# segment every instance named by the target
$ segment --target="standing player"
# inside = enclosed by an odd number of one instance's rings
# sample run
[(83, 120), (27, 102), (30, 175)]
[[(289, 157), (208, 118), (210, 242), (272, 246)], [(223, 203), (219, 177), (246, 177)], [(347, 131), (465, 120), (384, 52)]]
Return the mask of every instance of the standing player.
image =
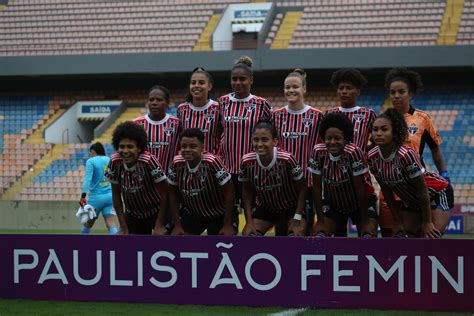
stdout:
[[(340, 69), (333, 73), (330, 82), (337, 90), (337, 95), (341, 105), (337, 108), (329, 109), (326, 113), (342, 113), (348, 116), (352, 122), (354, 127), (353, 134), (353, 143), (365, 153), (368, 151), (368, 145), (373, 123), (376, 117), (375, 113), (372, 109), (361, 107), (357, 105), (357, 99), (360, 94), (361, 90), (367, 83), (366, 79), (358, 69)], [(336, 236), (347, 236), (347, 228), (342, 227), (336, 232)]]
[(248, 56), (243, 56), (236, 61), (231, 72), (231, 84), (233, 92), (224, 96), (219, 99), (219, 103), (221, 107), (223, 123), (223, 130), (220, 153), (223, 158), (226, 169), (231, 173), (232, 179), (236, 192), (236, 205), (239, 206), (242, 198), (242, 187), (238, 180), (239, 167), (243, 156), (251, 151), (252, 147), (252, 132), (257, 122), (261, 119), (269, 119), (271, 116), (271, 107), (266, 99), (251, 94), (250, 90), (253, 83), (252, 61)]
[(335, 72), (334, 72), (331, 78), (331, 83), (337, 90), (337, 95), (341, 105), (337, 108), (329, 109), (326, 113), (342, 113), (348, 116), (352, 122), (354, 127), (353, 134), (353, 143), (364, 152), (368, 152), (368, 145), (373, 123), (376, 117), (375, 112), (371, 109), (363, 107), (357, 106), (357, 98), (360, 94), (361, 88), (367, 84), (366, 78), (362, 75), (360, 71), (356, 69), (341, 69)]
[[(222, 234), (227, 235), (236, 235), (238, 227), (234, 225), (235, 221), (232, 217), (235, 198), (233, 186), (230, 175), (225, 168), (220, 158), (210, 153), (204, 151), (204, 135), (198, 127), (184, 130), (181, 140), (181, 148), (180, 155), (176, 155), (170, 169), (168, 182), (171, 186), (170, 191), (170, 203), (172, 207), (175, 226), (172, 234), (180, 234), (185, 233), (199, 235), (206, 229), (208, 235)], [(182, 204), (180, 215), (176, 205)]]
[[(89, 153), (90, 158), (86, 162), (86, 169), (81, 198), (79, 204), (83, 207), (87, 204), (91, 205), (95, 209), (97, 216), (102, 213), (109, 234), (116, 234), (118, 231), (115, 222), (115, 218), (116, 214), (112, 207), (112, 191), (111, 186), (105, 177), (105, 173), (110, 160), (106, 155), (104, 147), (99, 141), (90, 146)], [(89, 234), (90, 230), (93, 226), (97, 218), (95, 218), (85, 223), (81, 229), (81, 234)], [(89, 196), (88, 201), (86, 200), (87, 192), (89, 192)]]
[(212, 78), (210, 74), (202, 68), (196, 68), (192, 73), (190, 81), (187, 102), (183, 103), (178, 106), (177, 115), (181, 125), (182, 130), (190, 128), (198, 128), (203, 132), (205, 137), (204, 144), (204, 150), (213, 154), (218, 154), (222, 131), (222, 121), (219, 103), (210, 99), (209, 94), (213, 87)]
[(319, 217), (314, 230), (317, 237), (332, 236), (336, 231), (347, 227), (348, 218), (351, 218), (353, 223), (357, 225), (359, 236), (370, 237), (377, 237), (377, 214), (376, 205), (377, 199), (370, 181), (369, 171), (364, 152), (359, 148), (351, 143), (353, 136), (353, 124), (344, 114), (338, 113), (326, 114), (320, 125), (320, 136), (324, 143), (319, 144), (315, 146), (309, 164), (309, 169), (313, 174), (314, 205), (321, 217)]
[(166, 109), (168, 108), (170, 101), (170, 94), (168, 89), (162, 86), (157, 85), (150, 89), (146, 105), (148, 109), (148, 114), (137, 118), (133, 122), (143, 126), (148, 138), (148, 144), (147, 148), (149, 152), (156, 157), (164, 170), (167, 171), (172, 161), (178, 150), (179, 126), (179, 121), (177, 118), (166, 113)]
[(432, 119), (428, 113), (414, 108), (410, 103), (411, 99), (415, 95), (422, 89), (423, 85), (419, 74), (402, 67), (391, 69), (387, 74), (385, 80), (385, 85), (389, 92), (391, 103), (396, 110), (403, 115), (408, 127), (408, 145), (417, 151), (422, 159), (425, 144), (429, 145), (433, 158), (433, 160), (438, 170), (440, 175), (449, 181), (449, 175), (440, 146), (442, 139), (439, 135)]
[(317, 144), (318, 133), (320, 122), (323, 116), (322, 112), (304, 103), (304, 96), (306, 92), (306, 73), (301, 69), (297, 68), (292, 72), (288, 74), (284, 82), (284, 93), (289, 105), (282, 108), (275, 110), (273, 114), (274, 123), (278, 134), (280, 148), (291, 153), (302, 168), (305, 173), (305, 177), (308, 181), (309, 188), (307, 202), (307, 214), (308, 228), (311, 229), (314, 222), (314, 213), (312, 210), (312, 199), (310, 195), (312, 190), (312, 176), (307, 168), (313, 147)]
[(116, 152), (111, 157), (107, 172), (107, 176), (112, 184), (113, 204), (118, 216), (121, 234), (149, 234), (162, 235), (167, 232), (164, 226), (165, 212), (165, 207), (168, 197), (168, 189), (167, 178), (155, 156), (146, 151), (147, 141), (147, 134), (140, 125), (132, 122), (126, 122), (117, 126), (113, 133), (112, 142)]
[(255, 151), (247, 154), (242, 158), (239, 179), (243, 184), (243, 200), (246, 223), (242, 233), (246, 235), (263, 235), (274, 225), (276, 236), (292, 235), (297, 236), (304, 236), (306, 231), (306, 222), (304, 215), (307, 187), (303, 171), (294, 158), (289, 152), (277, 149), (278, 137), (275, 127), (268, 121), (259, 121), (255, 127), (252, 138), (252, 143)]
[[(412, 97), (422, 90), (423, 85), (419, 74), (402, 67), (397, 67), (388, 72), (385, 79), (385, 87), (389, 90), (389, 94), (392, 105), (399, 113), (403, 115), (408, 126), (408, 145), (414, 149), (421, 157), (421, 161), (424, 165), (422, 157), (425, 145), (426, 143), (430, 148), (434, 162), (440, 175), (449, 181), (449, 175), (440, 146), (442, 139), (439, 135), (432, 119), (426, 112), (416, 109), (410, 104)], [(387, 204), (381, 199), (380, 208), (380, 223), (383, 235), (388, 236), (392, 236), (395, 231), (399, 229), (399, 224), (390, 211)]]
[[(432, 238), (441, 237), (449, 221), (450, 211), (454, 203), (453, 190), (448, 181), (436, 174), (425, 171), (418, 154), (413, 148), (404, 145), (408, 132), (407, 125), (402, 115), (396, 109), (389, 109), (376, 119), (373, 128), (373, 135), (376, 146), (369, 153), (368, 158), (370, 169), (379, 183), (386, 200), (394, 216), (400, 219), (403, 228), (409, 236), (420, 236)], [(401, 200), (401, 205), (397, 205), (394, 196), (394, 192)]]

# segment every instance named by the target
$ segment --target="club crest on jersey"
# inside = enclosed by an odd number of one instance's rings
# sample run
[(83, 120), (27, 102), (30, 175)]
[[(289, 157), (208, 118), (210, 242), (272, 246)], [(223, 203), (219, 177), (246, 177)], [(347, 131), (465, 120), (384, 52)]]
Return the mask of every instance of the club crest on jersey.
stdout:
[(305, 127), (307, 127), (311, 126), (314, 118), (314, 113), (310, 112), (308, 116), (308, 117), (302, 119), (302, 121)]
[(170, 127), (164, 127), (163, 130), (165, 134), (169, 137), (172, 136), (172, 135), (174, 131), (174, 127), (172, 126)]
[(346, 173), (348, 171), (349, 167), (347, 163), (344, 163), (340, 165), (339, 168), (343, 173)]
[(245, 109), (246, 107), (247, 111), (251, 111), (255, 109), (256, 106), (255, 103), (251, 102), (253, 103), (246, 103), (245, 105)]
[(364, 119), (365, 115), (363, 114), (355, 114), (354, 113), (353, 118), (357, 123), (361, 123)]
[(201, 183), (205, 182), (207, 177), (207, 172), (199, 172), (201, 173), (197, 173), (199, 174), (197, 175)]
[(278, 169), (276, 170), (272, 170), (271, 175), (277, 179), (280, 179), (282, 175), (283, 171), (282, 170), (278, 170)]
[(408, 126), (408, 131), (412, 136), (416, 134), (419, 129), (416, 125), (414, 126)]
[(312, 125), (312, 120), (313, 120), (312, 116), (309, 118), (303, 118), (302, 121), (305, 127), (308, 127)]
[(204, 116), (203, 116), (205, 120), (209, 123), (211, 123), (214, 119), (214, 113), (209, 113), (211, 114), (204, 114)]
[(136, 171), (132, 174), (132, 178), (135, 180), (139, 181), (143, 181), (144, 176), (144, 172), (142, 171)]

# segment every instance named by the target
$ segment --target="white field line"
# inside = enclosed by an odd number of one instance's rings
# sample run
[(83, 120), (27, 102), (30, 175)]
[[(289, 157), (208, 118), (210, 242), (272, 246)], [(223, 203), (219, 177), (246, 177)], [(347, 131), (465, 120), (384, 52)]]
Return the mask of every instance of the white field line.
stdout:
[(300, 314), (307, 310), (307, 308), (300, 308), (298, 309), (290, 309), (275, 313), (267, 314), (267, 316), (295, 316)]

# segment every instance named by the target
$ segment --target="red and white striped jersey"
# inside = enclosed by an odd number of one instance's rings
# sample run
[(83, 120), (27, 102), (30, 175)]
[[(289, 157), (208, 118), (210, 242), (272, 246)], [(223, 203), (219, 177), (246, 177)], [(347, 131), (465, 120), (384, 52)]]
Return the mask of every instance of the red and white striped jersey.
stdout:
[(261, 97), (250, 95), (244, 99), (236, 99), (233, 93), (220, 97), (219, 102), (221, 107), (223, 123), (223, 132), (221, 142), (221, 153), (226, 167), (231, 174), (238, 174), (242, 157), (252, 150), (252, 135), (254, 127), (259, 120), (264, 118), (271, 119), (271, 107), (267, 100)]
[(142, 125), (148, 136), (148, 151), (157, 158), (166, 173), (174, 157), (178, 153), (179, 147), (179, 140), (180, 126), (178, 118), (167, 114), (165, 116), (162, 120), (158, 121), (151, 120), (148, 114), (137, 118), (132, 122)]
[(166, 176), (160, 164), (156, 158), (146, 151), (139, 155), (137, 163), (131, 167), (127, 167), (118, 153), (112, 154), (110, 160), (106, 176), (112, 184), (120, 184), (122, 197), (125, 207), (125, 211), (130, 213), (133, 217), (140, 218), (146, 218), (158, 212), (160, 208), (161, 197), (156, 189), (155, 184), (166, 180)]
[(323, 113), (315, 108), (306, 105), (303, 109), (297, 111), (291, 110), (288, 106), (278, 109), (273, 112), (273, 119), (278, 135), (280, 148), (291, 153), (303, 170), (310, 186), (312, 186), (312, 180), (311, 173), (307, 170), (308, 162), (311, 156), (312, 150), (318, 141), (319, 125), (323, 117)]
[(220, 190), (221, 187), (231, 180), (231, 176), (225, 168), (221, 159), (216, 156), (209, 153), (203, 153), (201, 162), (195, 167), (191, 168), (181, 155), (175, 156), (173, 163), (170, 168), (168, 181), (170, 185), (177, 186), (179, 193), (180, 201), (192, 217), (205, 218), (213, 218), (221, 216), (225, 213), (225, 208), (224, 199)]
[(375, 112), (371, 109), (357, 106), (352, 108), (345, 108), (341, 107), (330, 109), (326, 112), (327, 114), (332, 113), (342, 113), (348, 116), (348, 118), (353, 122), (354, 128), (353, 143), (365, 152), (367, 152), (367, 147), (373, 124), (376, 118)]
[(363, 152), (353, 144), (349, 144), (345, 145), (344, 150), (339, 156), (333, 156), (328, 150), (325, 144), (320, 143), (315, 146), (309, 164), (309, 171), (315, 174), (320, 175), (322, 179), (324, 199), (328, 201), (337, 210), (344, 213), (349, 213), (358, 209), (360, 204), (356, 192), (352, 178), (363, 174), (367, 190), (367, 196), (374, 195), (374, 189), (371, 184), (368, 165)]
[(268, 166), (264, 166), (255, 152), (251, 152), (245, 155), (242, 159), (239, 177), (239, 181), (244, 182), (249, 182), (253, 185), (256, 195), (256, 205), (273, 212), (281, 212), (295, 209), (297, 202), (297, 195), (294, 182), (303, 179), (304, 175), (302, 170), (291, 153), (278, 149), (275, 147), (273, 151), (273, 159)]
[(420, 201), (419, 197), (420, 195), (411, 179), (415, 178), (422, 175), (430, 192), (439, 192), (448, 186), (448, 182), (445, 179), (434, 173), (425, 171), (420, 159), (419, 154), (413, 148), (403, 145), (391, 154), (388, 158), (384, 158), (378, 145), (371, 150), (368, 155), (369, 166), (372, 173), (379, 182), (383, 183), (393, 190), (394, 193), (405, 203), (409, 205), (419, 206)]
[(205, 137), (204, 150), (213, 154), (218, 154), (222, 131), (222, 121), (220, 107), (219, 103), (210, 99), (209, 101), (205, 106), (199, 107), (188, 102), (180, 104), (177, 109), (177, 115), (181, 125), (181, 129), (183, 130), (190, 128), (198, 128), (203, 132)]

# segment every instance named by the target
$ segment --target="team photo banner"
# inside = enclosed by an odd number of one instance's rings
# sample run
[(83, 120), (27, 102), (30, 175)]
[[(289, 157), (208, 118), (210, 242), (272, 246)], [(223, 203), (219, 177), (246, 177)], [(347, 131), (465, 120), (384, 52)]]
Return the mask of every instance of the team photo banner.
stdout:
[(0, 235), (0, 297), (47, 300), (139, 302), (167, 304), (186, 304), (306, 307), (352, 309), (356, 308), (443, 311), (474, 311), (474, 240), (459, 240), (324, 238), (185, 236), (181, 237), (73, 235)]

